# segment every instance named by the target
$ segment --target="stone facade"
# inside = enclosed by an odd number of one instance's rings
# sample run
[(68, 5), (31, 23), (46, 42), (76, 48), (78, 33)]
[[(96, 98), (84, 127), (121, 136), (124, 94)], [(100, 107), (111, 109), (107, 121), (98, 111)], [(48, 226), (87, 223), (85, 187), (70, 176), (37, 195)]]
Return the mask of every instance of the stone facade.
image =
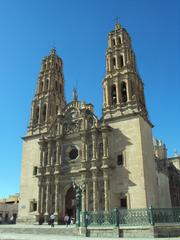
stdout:
[[(170, 194), (171, 203), (172, 207), (179, 207), (180, 205), (180, 157), (176, 151), (175, 152), (174, 157), (167, 158), (167, 152), (166, 145), (161, 141), (154, 139), (153, 139), (156, 164), (157, 176), (157, 183), (159, 187), (159, 196), (159, 201), (161, 201), (160, 207), (161, 206), (167, 206), (166, 201), (167, 201), (167, 195), (168, 199)], [(167, 194), (167, 190), (168, 191), (168, 195)]]
[[(19, 221), (32, 222), (41, 218), (45, 221), (49, 220), (49, 215), (53, 212), (56, 217), (56, 221), (61, 221), (66, 213), (75, 217), (75, 196), (73, 188), (74, 182), (83, 188), (82, 195), (82, 210), (95, 211), (123, 207), (130, 208), (145, 208), (150, 206), (157, 207), (171, 207), (170, 191), (164, 191), (169, 188), (168, 175), (164, 168), (160, 168), (155, 160), (152, 133), (152, 125), (149, 119), (145, 101), (143, 83), (137, 71), (135, 56), (132, 49), (130, 37), (127, 32), (120, 24), (116, 24), (115, 29), (108, 35), (108, 46), (106, 54), (106, 75), (102, 84), (104, 99), (102, 118), (98, 119), (93, 110), (93, 105), (78, 100), (77, 91), (73, 90), (73, 98), (70, 103), (66, 103), (64, 91), (63, 63), (54, 48), (48, 57), (44, 58), (38, 80), (38, 86), (32, 104), (30, 121), (27, 133), (23, 140), (22, 172), (21, 177), (19, 213)], [(162, 193), (165, 198), (161, 202), (159, 199)]]

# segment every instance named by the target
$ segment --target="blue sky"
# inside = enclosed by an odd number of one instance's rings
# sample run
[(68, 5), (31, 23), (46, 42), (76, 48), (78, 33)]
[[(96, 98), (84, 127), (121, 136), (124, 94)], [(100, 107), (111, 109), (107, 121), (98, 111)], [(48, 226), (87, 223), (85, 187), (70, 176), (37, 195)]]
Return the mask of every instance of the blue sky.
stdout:
[(105, 74), (105, 53), (107, 45), (107, 34), (114, 28), (115, 18), (119, 17), (121, 25), (126, 28), (132, 39), (133, 48), (135, 52), (138, 68), (145, 85), (145, 93), (147, 105), (151, 121), (155, 126), (153, 130), (154, 135), (166, 143), (169, 155), (172, 155), (175, 148), (180, 152), (180, 78), (180, 63), (179, 59), (180, 53), (180, 1), (170, 0), (66, 0), (15, 0), (0, 0), (0, 81), (1, 85), (0, 104), (1, 113), (0, 124), (0, 144), (1, 148), (0, 163), (1, 170), (0, 177), (0, 197), (19, 192), (22, 146), (21, 137), (25, 135), (28, 124), (31, 104), (34, 94), (42, 58), (49, 54), (51, 48), (55, 46), (64, 63), (65, 87), (66, 99), (70, 102), (73, 86), (78, 87), (79, 100), (85, 100), (94, 104), (96, 114), (101, 117), (102, 101), (102, 93), (101, 84)]

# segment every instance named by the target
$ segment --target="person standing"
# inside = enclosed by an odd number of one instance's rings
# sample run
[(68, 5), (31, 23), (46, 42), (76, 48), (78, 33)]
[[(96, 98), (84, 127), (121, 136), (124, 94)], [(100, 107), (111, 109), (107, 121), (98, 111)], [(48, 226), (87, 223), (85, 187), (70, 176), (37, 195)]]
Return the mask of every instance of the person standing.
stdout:
[(52, 213), (50, 217), (50, 221), (51, 227), (54, 227), (55, 215)]

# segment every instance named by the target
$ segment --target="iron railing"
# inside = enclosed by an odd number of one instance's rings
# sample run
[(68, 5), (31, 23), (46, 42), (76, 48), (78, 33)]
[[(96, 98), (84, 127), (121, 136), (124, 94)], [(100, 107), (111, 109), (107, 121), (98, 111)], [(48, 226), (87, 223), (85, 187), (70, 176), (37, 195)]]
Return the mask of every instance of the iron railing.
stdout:
[(165, 223), (175, 223), (180, 224), (180, 208), (154, 208), (150, 207), (150, 208), (128, 209), (116, 209), (108, 211), (104, 211), (92, 212), (88, 211), (84, 212), (81, 212), (81, 226), (136, 226), (151, 225)]

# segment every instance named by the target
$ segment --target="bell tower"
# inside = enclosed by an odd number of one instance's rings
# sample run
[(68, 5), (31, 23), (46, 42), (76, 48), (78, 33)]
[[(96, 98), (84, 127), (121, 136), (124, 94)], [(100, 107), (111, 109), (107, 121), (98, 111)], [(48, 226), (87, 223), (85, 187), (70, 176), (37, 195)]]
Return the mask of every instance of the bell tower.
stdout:
[(108, 47), (106, 53), (106, 76), (103, 82), (103, 90), (104, 100), (103, 113), (104, 119), (110, 119), (115, 117), (124, 116), (135, 114), (140, 114), (144, 119), (148, 120), (148, 114), (146, 108), (144, 94), (144, 88), (143, 83), (137, 71), (136, 67), (136, 63), (135, 56), (132, 49), (131, 44), (131, 40), (129, 35), (125, 29), (121, 27), (120, 23), (116, 23), (114, 30), (109, 33), (108, 38)]
[(28, 129), (28, 135), (32, 135), (41, 133), (47, 131), (50, 124), (56, 116), (57, 114), (62, 112), (62, 110), (66, 104), (64, 94), (64, 84), (63, 67), (63, 63), (61, 58), (57, 56), (55, 49), (52, 49), (49, 56), (48, 56), (43, 59), (41, 69), (39, 74), (36, 92), (34, 98), (32, 102), (31, 114), (30, 121)]

